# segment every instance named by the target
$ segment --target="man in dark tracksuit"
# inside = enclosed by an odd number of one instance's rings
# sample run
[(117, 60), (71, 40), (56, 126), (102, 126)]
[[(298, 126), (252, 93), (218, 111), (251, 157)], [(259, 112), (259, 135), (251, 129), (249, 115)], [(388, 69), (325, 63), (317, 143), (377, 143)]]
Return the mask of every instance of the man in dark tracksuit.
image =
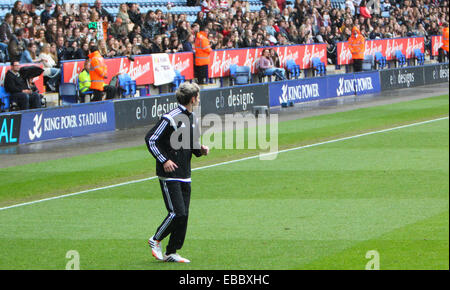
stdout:
[[(209, 154), (209, 147), (199, 144), (200, 132), (198, 122), (192, 110), (199, 102), (199, 87), (194, 83), (184, 82), (177, 90), (176, 95), (179, 106), (161, 117), (160, 121), (148, 132), (145, 138), (148, 149), (156, 160), (156, 169), (168, 214), (155, 233), (149, 240), (149, 244), (152, 250), (152, 254), (156, 259), (171, 262), (179, 262), (188, 263), (191, 262), (175, 252), (183, 246), (186, 233), (189, 209), (191, 186), (191, 162), (192, 154), (198, 157)], [(164, 256), (162, 252), (160, 242), (170, 234), (170, 238)]]

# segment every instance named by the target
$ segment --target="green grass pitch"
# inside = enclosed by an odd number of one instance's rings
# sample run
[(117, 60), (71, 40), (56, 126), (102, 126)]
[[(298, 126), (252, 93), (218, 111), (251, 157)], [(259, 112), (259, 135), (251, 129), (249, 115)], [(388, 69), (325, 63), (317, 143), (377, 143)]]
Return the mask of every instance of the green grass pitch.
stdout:
[[(193, 262), (185, 265), (158, 262), (150, 254), (147, 241), (166, 214), (158, 181), (150, 180), (22, 206), (0, 210), (0, 269), (64, 269), (70, 259), (65, 257), (68, 251), (75, 250), (80, 254), (80, 269), (245, 269), (364, 269), (371, 259), (365, 257), (368, 251), (378, 251), (380, 269), (449, 269), (449, 120), (445, 119), (432, 122), (279, 154), (275, 160), (266, 161), (256, 158), (194, 171), (189, 225), (185, 245), (179, 253)], [(143, 144), (142, 146), (0, 169), (0, 207), (147, 177), (154, 175), (154, 161)], [(448, 116), (449, 95), (283, 122), (279, 123), (279, 150)], [(254, 155), (256, 150), (212, 150), (210, 156), (194, 160), (193, 168)]]

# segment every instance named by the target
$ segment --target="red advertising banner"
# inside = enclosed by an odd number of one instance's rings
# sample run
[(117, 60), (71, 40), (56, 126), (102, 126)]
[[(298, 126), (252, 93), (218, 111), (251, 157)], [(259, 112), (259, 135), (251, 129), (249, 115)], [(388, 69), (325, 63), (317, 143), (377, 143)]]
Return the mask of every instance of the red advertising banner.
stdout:
[[(248, 49), (241, 49), (221, 50), (213, 51), (210, 56), (211, 62), (209, 69), (210, 78), (229, 76), (229, 68), (230, 64), (246, 65), (251, 67), (253, 73), (257, 73), (259, 59), (262, 52), (262, 48), (250, 48)], [(137, 85), (153, 84), (154, 80), (152, 59), (151, 55), (143, 55), (141, 56), (134, 56), (134, 62), (131, 62), (127, 57), (105, 58), (105, 62), (108, 68), (108, 77), (105, 81), (107, 84), (115, 74), (122, 73), (128, 73), (132, 79), (136, 80)], [(301, 69), (306, 69), (311, 67), (311, 60), (314, 56), (320, 58), (322, 62), (327, 63), (327, 55), (326, 44), (312, 44), (308, 45), (298, 45), (274, 47), (280, 57), (280, 61), (283, 65), (288, 59), (294, 59)], [(194, 55), (190, 52), (169, 54), (169, 58), (173, 67), (189, 80), (194, 78)], [(63, 82), (76, 82), (76, 78), (83, 68), (84, 60), (79, 60), (75, 61), (62, 61)]]
[(169, 54), (169, 58), (172, 65), (174, 69), (180, 71), (180, 74), (184, 76), (188, 80), (190, 80), (194, 78), (194, 72), (193, 68), (194, 64), (194, 57), (193, 53), (189, 52), (184, 52), (180, 53), (177, 53)]
[[(108, 84), (113, 76), (120, 73), (128, 73), (132, 79), (135, 80), (137, 85), (142, 85), (151, 84), (154, 82), (153, 65), (151, 55), (138, 55), (133, 57), (135, 61), (130, 61), (127, 57), (105, 58), (105, 63), (108, 68), (108, 74), (105, 82)], [(176, 54), (169, 54), (170, 60), (175, 69), (179, 70), (181, 74), (185, 76), (188, 79), (193, 79), (193, 53), (178, 53)], [(62, 62), (63, 76), (63, 82), (76, 82), (78, 75), (82, 70), (84, 65), (84, 60), (79, 60), (75, 61), (68, 61)]]
[(432, 36), (431, 39), (431, 55), (434, 56), (438, 56), (439, 54), (439, 49), (443, 44), (443, 37), (442, 35), (438, 35), (436, 36)]
[[(395, 51), (400, 50), (408, 59), (414, 57), (414, 50), (418, 48), (421, 49), (421, 52), (424, 52), (424, 37), (411, 37), (409, 38), (379, 39), (380, 40), (367, 40), (365, 43), (365, 55), (373, 55), (377, 52), (381, 52), (385, 56), (387, 60), (391, 60), (395, 58)], [(352, 58), (347, 42), (338, 42), (337, 45), (337, 65), (346, 65), (352, 63), (351, 60)]]
[[(137, 85), (147, 84), (153, 82), (153, 72), (151, 56), (135, 56), (134, 61), (130, 61), (127, 57), (113, 58), (105, 58), (105, 63), (108, 69), (107, 79), (104, 82), (108, 84), (113, 76), (120, 73), (128, 73), (132, 79), (136, 80)], [(62, 63), (63, 77), (63, 82), (70, 82), (75, 83), (79, 74), (83, 70), (84, 60), (79, 60), (77, 61), (68, 61)]]
[[(32, 79), (32, 81), (36, 86), (40, 93), (44, 93), (44, 87), (43, 74), (41, 74), (41, 75)], [(0, 86), (3, 86), (4, 84), (4, 80), (7, 72), (10, 68), (10, 65), (0, 65)], [(26, 66), (35, 65), (40, 67), (43, 68), (43, 65), (41, 64), (25, 64), (20, 66)]]
[[(215, 78), (229, 75), (229, 68), (231, 64), (236, 64), (242, 66), (250, 66), (252, 73), (257, 73), (259, 60), (262, 54), (263, 48), (249, 48), (245, 49), (241, 49), (219, 50), (213, 51), (210, 55), (209, 78)], [(313, 57), (317, 57), (321, 59), (321, 61), (327, 64), (327, 55), (326, 44), (312, 44), (310, 45), (297, 45), (273, 47), (276, 51), (280, 59), (280, 63), (284, 65), (288, 59), (293, 59), (299, 65), (301, 69), (307, 69), (311, 67), (311, 60)]]

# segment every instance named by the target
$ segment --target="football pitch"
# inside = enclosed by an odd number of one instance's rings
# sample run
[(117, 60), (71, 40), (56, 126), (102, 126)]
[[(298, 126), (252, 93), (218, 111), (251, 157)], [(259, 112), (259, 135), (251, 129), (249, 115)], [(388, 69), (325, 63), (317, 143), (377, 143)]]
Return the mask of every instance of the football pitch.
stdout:
[(193, 160), (191, 205), (187, 237), (181, 255), (191, 260), (190, 265), (158, 262), (151, 255), (147, 241), (167, 214), (158, 181), (153, 177), (155, 164), (145, 145), (103, 152), (0, 169), (0, 269), (65, 269), (71, 258), (65, 255), (70, 251), (78, 252), (80, 269), (229, 270), (328, 269), (365, 269), (375, 258), (380, 269), (449, 269), (449, 95), (312, 117), (279, 123), (279, 152), (274, 160), (259, 160), (256, 150), (211, 150), (210, 156)]

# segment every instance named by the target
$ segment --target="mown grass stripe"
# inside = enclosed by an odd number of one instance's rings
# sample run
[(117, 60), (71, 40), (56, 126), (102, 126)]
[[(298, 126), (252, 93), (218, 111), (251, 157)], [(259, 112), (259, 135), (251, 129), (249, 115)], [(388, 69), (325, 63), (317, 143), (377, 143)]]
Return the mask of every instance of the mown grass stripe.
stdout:
[[(222, 162), (204, 166), (198, 167), (191, 170), (194, 171), (201, 170), (248, 160), (257, 158), (266, 157), (271, 155), (309, 148), (323, 145), (338, 142), (357, 138), (371, 135), (383, 133), (410, 127), (422, 125), (430, 123), (445, 120), (450, 118), (448, 117), (439, 118), (395, 127), (374, 131), (326, 141), (287, 149), (281, 150), (274, 152), (260, 154), (238, 159)], [(90, 189), (72, 193), (52, 197), (8, 206), (0, 208), (0, 211), (24, 206), (67, 197), (113, 188), (146, 181), (149, 181), (157, 178), (157, 176), (153, 176), (147, 178), (135, 180), (130, 181), (111, 185), (107, 186)]]

